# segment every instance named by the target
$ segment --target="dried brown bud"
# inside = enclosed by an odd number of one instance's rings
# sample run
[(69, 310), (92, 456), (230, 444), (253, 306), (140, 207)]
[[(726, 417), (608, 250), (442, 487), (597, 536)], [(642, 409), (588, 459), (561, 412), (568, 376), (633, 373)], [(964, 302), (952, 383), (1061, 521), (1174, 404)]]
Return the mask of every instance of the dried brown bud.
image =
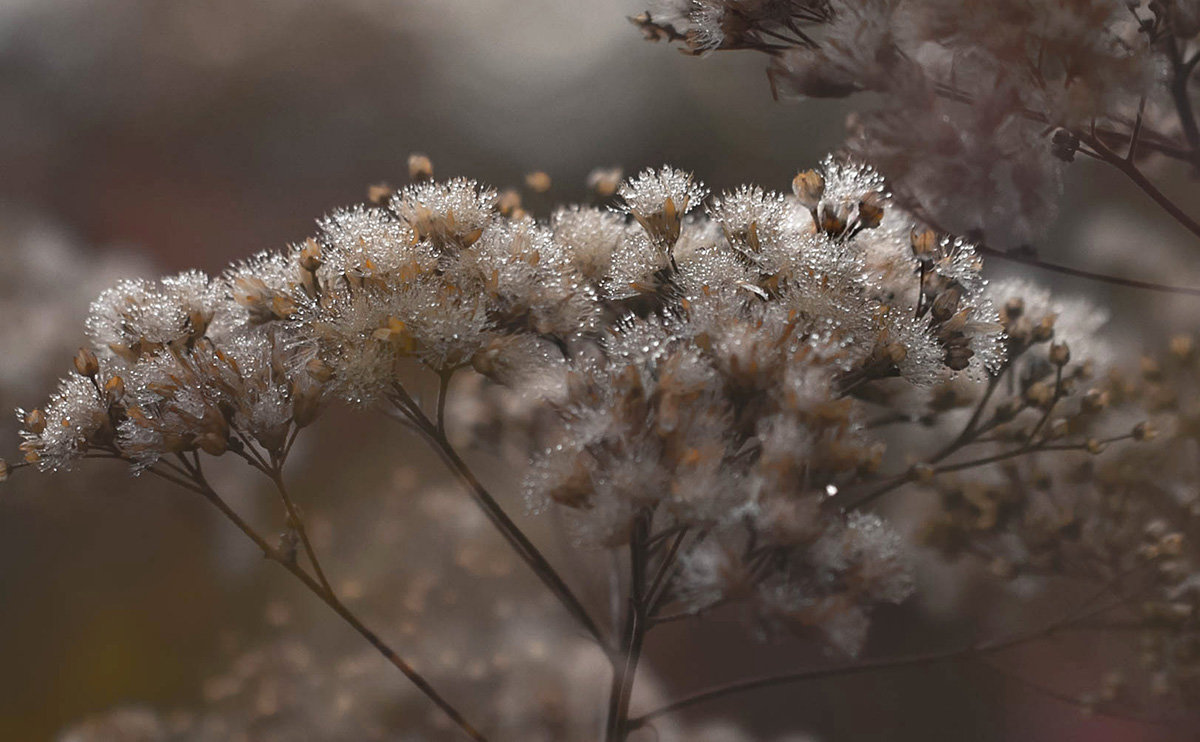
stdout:
[(333, 370), (325, 362), (318, 358), (313, 358), (306, 363), (305, 370), (313, 379), (322, 384), (328, 382), (333, 376)]
[(323, 390), (320, 384), (316, 383), (311, 377), (300, 376), (293, 385), (292, 391), (293, 423), (300, 429), (313, 423), (318, 415), (323, 394)]
[(591, 171), (587, 177), (587, 186), (598, 198), (605, 199), (612, 197), (619, 187), (624, 173), (620, 167), (611, 168), (597, 168)]
[(125, 395), (126, 386), (121, 376), (113, 376), (106, 381), (103, 387), (104, 391), (113, 399), (120, 399)]
[(938, 240), (935, 232), (931, 230), (925, 230), (919, 231), (914, 229), (910, 234), (910, 243), (914, 257), (921, 262), (928, 263), (934, 260)]
[(934, 299), (931, 309), (931, 313), (934, 319), (938, 322), (944, 322), (954, 316), (958, 309), (961, 298), (960, 292), (956, 289), (950, 289), (941, 293)]
[(877, 192), (872, 192), (865, 195), (859, 203), (858, 216), (859, 214), (859, 224), (866, 229), (872, 229), (879, 226), (884, 215), (883, 200), (883, 196)]
[(1195, 341), (1192, 336), (1180, 334), (1171, 338), (1169, 345), (1170, 351), (1172, 355), (1181, 360), (1185, 361), (1193, 359), (1195, 355)]
[(936, 470), (932, 465), (922, 462), (913, 465), (909, 471), (909, 477), (914, 481), (926, 484), (933, 482), (936, 474)]
[(423, 154), (417, 153), (412, 153), (408, 159), (408, 170), (410, 179), (415, 181), (431, 179), (434, 173), (433, 166), (430, 158)]
[(1091, 389), (1081, 398), (1081, 406), (1084, 411), (1091, 413), (1098, 412), (1106, 408), (1109, 403), (1109, 395), (1107, 391), (1103, 391), (1096, 389)]
[(974, 355), (974, 351), (967, 345), (954, 345), (946, 348), (943, 360), (944, 364), (953, 371), (960, 371), (965, 369), (969, 366), (970, 360)]
[(395, 194), (395, 190), (388, 183), (378, 183), (368, 186), (367, 195), (368, 201), (373, 204), (379, 206), (386, 204)]
[(845, 232), (847, 225), (846, 219), (838, 212), (838, 209), (827, 204), (820, 210), (820, 229), (831, 236), (837, 236), (841, 235)]
[(229, 426), (224, 416), (217, 410), (210, 408), (205, 410), (199, 424), (200, 433), (196, 437), (196, 446), (207, 454), (214, 456), (220, 456), (228, 449), (230, 434)]
[(1032, 342), (1037, 343), (1049, 341), (1054, 335), (1054, 328), (1056, 319), (1056, 315), (1051, 314), (1043, 317), (1038, 323), (1033, 326), (1031, 336)]
[(11, 466), (4, 459), (0, 459), (0, 483), (7, 481), (11, 473)]
[(506, 189), (499, 194), (497, 202), (497, 207), (502, 216), (511, 217), (522, 207), (522, 200), (519, 192), (514, 189)]
[(1154, 426), (1148, 421), (1144, 421), (1135, 425), (1132, 431), (1132, 436), (1134, 440), (1143, 442), (1152, 440), (1157, 436), (1158, 432)]
[(1054, 366), (1062, 367), (1069, 363), (1070, 359), (1070, 353), (1069, 346), (1065, 343), (1052, 343), (1049, 352), (1049, 359)]
[(997, 421), (1006, 422), (1015, 418), (1020, 411), (1025, 407), (1021, 399), (1013, 398), (1005, 401), (997, 405), (994, 411), (993, 416)]
[(820, 203), (825, 191), (825, 180), (819, 172), (810, 169), (799, 173), (793, 180), (792, 185), (793, 191), (800, 203), (811, 211), (815, 211)]
[(1101, 441), (1095, 438), (1090, 438), (1085, 441), (1084, 447), (1087, 452), (1094, 455), (1102, 453), (1105, 448), (1105, 444)]
[(1047, 438), (1054, 439), (1060, 439), (1067, 435), (1069, 431), (1069, 424), (1067, 420), (1063, 418), (1056, 418), (1048, 427)]
[(543, 194), (550, 190), (552, 183), (551, 177), (543, 171), (537, 171), (529, 173), (525, 177), (525, 183), (528, 188), (536, 193)]
[(24, 420), (27, 430), (35, 435), (39, 435), (44, 432), (46, 425), (46, 419), (43, 411), (35, 408), (27, 413)]
[(1154, 359), (1148, 356), (1144, 356), (1140, 363), (1142, 375), (1146, 380), (1155, 381), (1162, 379), (1162, 369), (1160, 364)]
[(1054, 392), (1051, 386), (1041, 381), (1032, 383), (1026, 390), (1024, 396), (1029, 405), (1040, 407), (1045, 407), (1050, 404), (1054, 397)]
[(310, 273), (315, 273), (322, 263), (322, 253), (320, 244), (315, 239), (309, 238), (305, 243), (299, 255), (299, 263), (302, 268)]
[(74, 368), (82, 377), (94, 378), (99, 372), (99, 363), (96, 354), (90, 349), (81, 347), (77, 352), (74, 358)]

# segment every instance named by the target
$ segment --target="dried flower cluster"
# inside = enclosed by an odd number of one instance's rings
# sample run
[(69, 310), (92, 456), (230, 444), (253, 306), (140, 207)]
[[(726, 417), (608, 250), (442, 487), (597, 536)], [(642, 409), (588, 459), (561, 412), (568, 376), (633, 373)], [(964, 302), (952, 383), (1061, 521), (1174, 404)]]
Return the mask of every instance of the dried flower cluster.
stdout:
[(1200, 138), (1188, 98), (1188, 79), (1196, 64), (1197, 8), (1188, 0), (1158, 0), (1130, 3), (1107, 0), (1078, 0), (965, 2), (941, 0), (661, 0), (635, 21), (651, 39), (673, 40), (694, 55), (717, 50), (756, 50), (770, 55), (769, 79), (776, 95), (831, 99), (873, 92), (879, 101), (851, 118), (848, 148), (884, 172), (903, 201), (946, 229), (1003, 247), (1025, 244), (1039, 236), (1056, 214), (1064, 163), (1073, 160), (1082, 143), (1107, 159), (1106, 147), (1126, 144), (1193, 163)]
[[(522, 210), (519, 199), (461, 178), (435, 183), (428, 159), (411, 162), (415, 183), (401, 190), (373, 189), (371, 204), (340, 211), (321, 221), (318, 235), (283, 251), (260, 254), (213, 279), (193, 270), (161, 281), (125, 281), (96, 300), (87, 324), (91, 341), (46, 407), (23, 412), (26, 464), (57, 471), (88, 457), (118, 458), (206, 496), (339, 613), (347, 610), (326, 578), (281, 474), (296, 437), (332, 399), (382, 410), (423, 435), (470, 488), (492, 522), (615, 663), (608, 737), (618, 740), (645, 720), (630, 718), (634, 666), (649, 628), (735, 602), (761, 630), (812, 627), (850, 656), (862, 650), (873, 606), (903, 601), (915, 588), (905, 537), (864, 506), (895, 488), (937, 488), (945, 509), (924, 528), (924, 541), (948, 553), (985, 553), (1002, 575), (1063, 572), (1080, 562), (1065, 550), (1083, 548), (1098, 574), (1115, 574), (1103, 554), (1141, 555), (1114, 535), (1151, 533), (1116, 510), (1089, 458), (1118, 440), (1151, 438), (1146, 423), (1106, 437), (1110, 399), (1133, 396), (1096, 370), (1108, 355), (1094, 337), (1104, 318), (1082, 303), (1063, 302), (1026, 283), (986, 284), (972, 245), (922, 228), (891, 200), (881, 177), (863, 164), (831, 158), (796, 177), (788, 195), (747, 186), (713, 197), (689, 174), (669, 168), (646, 171), (612, 189), (614, 207), (566, 207), (541, 222)], [(454, 375), (469, 368), (490, 385), (451, 405), (451, 422), (522, 447), (531, 457), (524, 488), (532, 509), (560, 508), (580, 544), (628, 552), (624, 623), (612, 640), (463, 464), (447, 437), (446, 406)], [(201, 455), (240, 457), (273, 480), (285, 507), (288, 529), (273, 547), (230, 511), (204, 477)], [(405, 385), (413, 365), (431, 370), (439, 383), (436, 410), (428, 414)], [(915, 437), (888, 433), (904, 424), (934, 429), (942, 449), (930, 457)], [(1195, 579), (1189, 563), (1172, 561), (1173, 581), (1158, 592), (1171, 599)], [(1174, 531), (1156, 547), (1173, 558), (1184, 550)], [(1089, 492), (1067, 511), (1060, 500), (1073, 487)], [(953, 476), (982, 466), (991, 473), (967, 480)], [(898, 461), (916, 462), (896, 475), (883, 473)], [(465, 731), (480, 735), (434, 694)]]

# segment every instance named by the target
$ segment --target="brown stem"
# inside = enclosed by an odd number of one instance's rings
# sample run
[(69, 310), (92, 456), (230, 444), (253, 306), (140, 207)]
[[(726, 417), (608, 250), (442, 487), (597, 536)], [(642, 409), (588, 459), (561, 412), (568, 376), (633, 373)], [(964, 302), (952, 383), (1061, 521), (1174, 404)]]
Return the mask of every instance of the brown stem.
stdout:
[[(221, 498), (208, 484), (201, 474), (197, 471), (194, 484), (184, 484), (186, 488), (200, 494), (213, 505), (263, 552), (264, 556), (282, 565), (371, 644), (374, 648), (409, 679), (423, 694), (437, 705), (470, 738), (479, 742), (486, 742), (486, 738), (420, 674), (369, 628), (328, 589), (310, 575), (293, 560), (287, 559)], [(154, 469), (149, 469), (153, 474), (164, 475)]]
[(1134, 163), (1119, 155), (1108, 147), (1095, 136), (1085, 132), (1074, 132), (1080, 141), (1088, 145), (1099, 159), (1111, 165), (1121, 172), (1142, 191), (1153, 200), (1167, 213), (1195, 236), (1200, 237), (1200, 223), (1187, 214), (1148, 179)]
[(1061, 274), (1116, 286), (1163, 293), (1200, 296), (1200, 287), (1172, 285), (1094, 272), (1041, 260), (1035, 257), (998, 249), (984, 244), (977, 244), (975, 249), (978, 253), (1002, 260)]
[(622, 634), (622, 655), (614, 665), (610, 695), (605, 738), (606, 742), (625, 742), (630, 726), (627, 721), (629, 705), (648, 622), (646, 611), (646, 578), (645, 547), (649, 533), (649, 514), (643, 514), (636, 519), (630, 539), (629, 548), (631, 581)]
[(770, 675), (730, 683), (699, 692), (678, 700), (630, 720), (627, 725), (630, 730), (639, 728), (655, 718), (718, 698), (751, 690), (803, 681), (954, 660), (996, 652), (1021, 644), (1051, 636), (1076, 622), (1088, 619), (1113, 609), (1124, 603), (1126, 599), (1090, 607), (1096, 599), (1111, 592), (1115, 579), (1086, 601), (1082, 610), (1033, 630), (994, 640), (976, 643), (963, 647), (866, 661), (821, 668), (812, 668), (796, 672)]
[(448, 467), (467, 487), (470, 494), (489, 519), (518, 555), (553, 593), (567, 610), (605, 651), (612, 658), (613, 651), (597, 625), (563, 579), (544, 556), (512, 520), (462, 459), (446, 437), (426, 416), (402, 387), (394, 385), (397, 396), (395, 410), (403, 415), (401, 419), (412, 425), (430, 444)]
[[(1200, 153), (1200, 126), (1198, 126), (1192, 102), (1188, 94), (1188, 85), (1195, 61), (1184, 62), (1177, 40), (1171, 32), (1165, 34), (1167, 55), (1172, 65), (1172, 78), (1169, 86), (1184, 135), (1194, 153)], [(1193, 165), (1197, 158), (1193, 155)]]
[(290, 497), (282, 479), (280, 462), (272, 472), (270, 476), (285, 507), (290, 525), (296, 529), (306, 554), (320, 584), (329, 595), (334, 596), (334, 591), (325, 574), (308, 535), (304, 520)]

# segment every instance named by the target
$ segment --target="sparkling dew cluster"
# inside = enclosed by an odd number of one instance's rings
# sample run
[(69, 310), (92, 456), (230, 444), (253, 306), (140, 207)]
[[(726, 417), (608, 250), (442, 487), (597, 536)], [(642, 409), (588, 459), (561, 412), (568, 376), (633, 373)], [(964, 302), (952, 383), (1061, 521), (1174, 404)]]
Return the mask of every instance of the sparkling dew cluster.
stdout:
[(262, 253), (213, 278), (193, 270), (161, 281), (124, 281), (94, 302), (87, 325), (91, 342), (45, 407), (21, 413), (26, 463), (55, 471), (90, 457), (122, 458), (144, 472), (182, 455), (259, 452), (281, 462), (298, 434), (333, 399), (384, 410), (409, 403), (399, 378), (413, 365), (426, 367), (446, 382), (462, 369), (519, 390), (558, 413), (543, 431), (525, 484), (532, 507), (561, 506), (582, 543), (615, 547), (642, 533), (697, 535), (679, 555), (681, 568), (660, 586), (663, 601), (679, 601), (687, 611), (742, 599), (770, 621), (815, 626), (848, 652), (861, 646), (871, 605), (903, 599), (913, 587), (898, 537), (878, 518), (827, 507), (829, 496), (876, 469), (884, 451), (864, 428), (862, 393), (876, 379), (920, 387), (959, 378), (981, 380), (1004, 363), (1003, 334), (970, 245), (915, 229), (909, 216), (891, 205), (881, 177), (866, 166), (833, 158), (796, 177), (790, 195), (747, 186), (712, 198), (691, 175), (669, 168), (646, 171), (620, 185), (613, 207), (567, 207), (540, 222), (494, 191), (469, 180), (424, 181), (322, 219), (316, 236), (282, 251)]

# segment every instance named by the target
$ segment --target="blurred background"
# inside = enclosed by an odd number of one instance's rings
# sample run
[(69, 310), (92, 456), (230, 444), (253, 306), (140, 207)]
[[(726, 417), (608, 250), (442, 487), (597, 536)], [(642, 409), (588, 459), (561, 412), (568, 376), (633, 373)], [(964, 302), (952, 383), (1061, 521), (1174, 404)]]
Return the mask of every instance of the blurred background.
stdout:
[[(597, 166), (622, 166), (627, 173), (668, 162), (692, 171), (716, 190), (750, 182), (785, 191), (793, 175), (839, 145), (850, 109), (838, 102), (773, 102), (760, 56), (720, 55), (697, 60), (644, 40), (624, 17), (642, 11), (643, 0), (183, 0), (0, 0), (0, 406), (38, 406), (79, 345), (87, 302), (119, 276), (160, 274), (193, 267), (216, 273), (232, 260), (305, 238), (321, 214), (361, 199), (372, 182), (404, 182), (409, 153), (429, 154), (438, 177), (468, 175), (498, 186), (518, 185), (533, 170), (548, 172), (555, 185), (533, 210), (586, 197), (585, 176)], [(337, 648), (355, 641), (195, 498), (103, 465), (50, 477), (17, 476), (0, 490), (0, 740), (47, 740), (64, 727), (117, 706), (193, 711), (226, 698), (213, 683), (247, 647), (268, 646), (286, 626)], [(730, 719), (756, 739), (791, 730), (819, 739), (1136, 740), (1189, 738), (1191, 732), (1092, 718), (983, 669), (951, 665), (782, 688), (697, 709), (695, 719)], [(414, 550), (358, 546), (385, 501), (399, 518), (462, 518), (405, 493), (426, 492), (425, 454), (406, 433), (365, 416), (338, 413), (308, 433), (295, 494), (323, 524), (327, 568), (353, 582), (392, 568), (389, 589), (404, 591), (404, 574), (456, 589), (479, 566), (459, 551), (417, 566), (401, 558)], [(1114, 175), (1081, 162), (1071, 168), (1060, 222), (1040, 247), (1043, 256), (1078, 267), (1200, 286), (1200, 264), (1182, 233)], [(708, 626), (666, 632), (650, 656), (664, 698), (719, 680), (822, 660), (807, 644), (762, 645), (719, 618)], [(1194, 323), (1200, 298), (1167, 298), (1046, 274), (1030, 274), (1064, 293), (1085, 293), (1113, 308), (1112, 340), (1138, 349)], [(916, 650), (970, 629), (947, 618), (962, 589), (930, 584), (929, 599), (880, 620), (870, 651)], [(431, 652), (434, 638), (404, 632), (398, 615), (434, 610), (405, 602), (396, 612), (379, 605), (376, 625), (412, 653)], [(271, 500), (232, 470), (222, 479), (237, 505), (271, 523)], [(1065, 648), (1045, 679), (1088, 681), (1087, 646)], [(1185, 208), (1200, 214), (1200, 195), (1186, 172), (1154, 172)], [(516, 487), (484, 453), (479, 466), (517, 513)], [(0, 427), (0, 455), (15, 458), (17, 421), (7, 413)], [(494, 539), (483, 527), (462, 536), (462, 550)], [(467, 621), (460, 601), (438, 608)], [(534, 523), (533, 532), (554, 551), (554, 538)], [(291, 739), (332, 739), (310, 729)], [(1014, 270), (996, 261), (988, 270), (997, 276)], [(319, 653), (312, 675), (328, 671)]]

